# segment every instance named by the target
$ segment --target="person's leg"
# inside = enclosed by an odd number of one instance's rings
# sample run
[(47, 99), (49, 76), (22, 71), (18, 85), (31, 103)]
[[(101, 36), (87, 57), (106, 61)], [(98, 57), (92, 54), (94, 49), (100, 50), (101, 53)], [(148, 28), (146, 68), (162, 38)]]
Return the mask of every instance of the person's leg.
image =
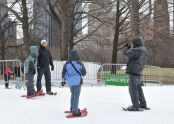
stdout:
[(27, 74), (27, 95), (31, 95), (35, 93), (34, 84), (34, 74)]
[(138, 80), (137, 76), (133, 75), (129, 75), (129, 92), (133, 106), (133, 107), (138, 108), (139, 108), (139, 100), (138, 97), (139, 99), (138, 92)]
[(44, 72), (46, 82), (45, 86), (46, 84), (46, 91), (47, 93), (51, 93), (51, 76), (50, 69), (48, 68), (46, 68)]
[(16, 83), (15, 87), (16, 89), (20, 89), (20, 78), (18, 77), (16, 77)]
[(5, 88), (7, 88), (8, 90), (9, 86), (9, 82), (10, 76), (9, 75), (5, 75), (4, 73), (5, 84)]
[(73, 106), (74, 100), (74, 86), (70, 86), (71, 95), (70, 108), (71, 112), (72, 110), (72, 109), (74, 105)]
[(79, 115), (80, 113), (78, 108), (79, 102), (79, 98), (81, 90), (81, 85), (75, 85), (74, 88), (74, 106), (72, 111), (74, 115)]
[(27, 94), (27, 95), (31, 95), (30, 92), (29, 77), (29, 75), (27, 73), (25, 76), (26, 82)]
[(37, 91), (40, 91), (42, 87), (41, 82), (42, 77), (44, 72), (44, 69), (42, 68), (40, 68), (38, 72), (37, 79), (37, 86), (36, 84), (37, 88)]
[(139, 96), (140, 106), (144, 107), (148, 107), (146, 105), (146, 102), (143, 91), (141, 84), (141, 77), (139, 75), (138, 80), (138, 90)]

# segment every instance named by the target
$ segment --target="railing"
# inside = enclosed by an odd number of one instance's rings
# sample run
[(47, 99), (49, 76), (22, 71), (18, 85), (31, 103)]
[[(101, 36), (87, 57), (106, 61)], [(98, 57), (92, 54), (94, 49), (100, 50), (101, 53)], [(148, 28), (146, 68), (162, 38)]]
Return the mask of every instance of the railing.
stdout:
[(22, 84), (22, 80), (24, 81), (23, 69), (23, 65), (20, 60), (0, 60), (0, 83), (14, 83), (21, 82)]
[[(113, 84), (116, 82), (120, 84), (118, 85), (128, 85), (129, 79), (128, 80), (128, 76), (125, 72), (126, 66), (126, 64), (103, 64), (91, 62), (83, 62), (87, 71), (87, 75), (84, 78), (84, 84), (89, 85), (96, 85)], [(0, 60), (0, 74), (1, 74), (0, 78), (0, 82), (4, 82), (4, 74), (7, 69), (7, 68), (11, 68), (12, 72), (9, 82), (16, 82), (18, 76), (19, 77), (20, 77), (24, 85), (25, 83), (25, 76), (23, 72), (24, 72), (22, 68), (24, 67), (24, 71), (25, 69), (26, 60), (23, 65), (20, 61), (21, 60)], [(154, 66), (150, 66), (146, 65), (144, 70), (142, 78), (142, 82), (146, 83), (148, 82), (152, 82), (150, 83), (156, 82), (160, 84), (162, 84), (163, 77), (162, 70), (160, 67)], [(65, 61), (55, 61), (57, 60), (53, 61), (55, 67), (54, 71), (51, 71), (51, 79), (52, 85), (60, 85), (61, 82), (63, 65), (65, 64)], [(36, 83), (37, 77), (37, 73), (34, 78), (35, 83)], [(45, 82), (44, 78), (43, 77), (42, 82), (44, 86)], [(17, 67), (20, 70), (15, 71)]]
[[(103, 64), (100, 70), (101, 70), (98, 74), (98, 78), (105, 82), (106, 84), (115, 85), (113, 84), (124, 86), (124, 85), (128, 85), (129, 80), (128, 76), (125, 71), (126, 69), (126, 64)], [(142, 81), (143, 82), (146, 84), (148, 82), (155, 83), (155, 82), (160, 84), (161, 85), (162, 83), (163, 75), (160, 67), (154, 66), (150, 66), (146, 65), (143, 72)]]
[[(101, 64), (99, 63), (87, 62), (83, 62), (84, 65), (86, 69), (87, 73), (85, 77), (83, 78), (84, 86), (85, 84), (88, 85), (99, 85), (99, 83), (97, 75), (99, 70), (101, 66)], [(52, 85), (60, 85), (62, 76), (63, 65), (65, 64), (65, 61), (58, 61), (54, 60), (53, 62), (54, 66), (54, 71), (51, 71), (51, 81)], [(37, 73), (34, 77), (34, 80), (36, 83), (37, 79)], [(44, 86), (45, 82), (45, 78), (42, 79), (42, 83)], [(25, 67), (26, 62), (25, 60), (24, 67)]]

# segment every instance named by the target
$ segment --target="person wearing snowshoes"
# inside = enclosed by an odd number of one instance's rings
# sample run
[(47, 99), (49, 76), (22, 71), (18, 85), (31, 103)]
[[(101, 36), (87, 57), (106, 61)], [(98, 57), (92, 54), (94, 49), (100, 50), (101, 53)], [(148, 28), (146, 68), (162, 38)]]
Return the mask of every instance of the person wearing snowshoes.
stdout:
[(39, 47), (37, 46), (30, 46), (30, 51), (31, 53), (27, 59), (27, 61), (25, 67), (25, 71), (24, 71), (26, 79), (27, 93), (27, 97), (32, 97), (37, 96), (37, 94), (34, 88), (34, 75), (36, 74), (37, 66), (37, 59), (39, 54), (38, 51)]
[(131, 99), (133, 105), (128, 107), (127, 110), (128, 111), (143, 111), (143, 109), (151, 109), (147, 107), (147, 104), (144, 95), (143, 90), (141, 86), (142, 85), (141, 81), (141, 77), (147, 60), (147, 51), (145, 47), (144, 46), (142, 39), (139, 37), (137, 37), (132, 40), (133, 48), (131, 48), (131, 45), (127, 43), (128, 44), (124, 45), (124, 51), (123, 49), (124, 55), (124, 56), (128, 58), (127, 66), (126, 71), (127, 74), (129, 74), (129, 92)]
[(81, 86), (83, 83), (82, 75), (83, 76), (87, 75), (86, 74), (86, 70), (83, 64), (78, 60), (80, 60), (78, 52), (75, 50), (73, 50), (70, 52), (69, 61), (66, 62), (63, 68), (62, 73), (62, 80), (61, 84), (63, 87), (66, 83), (66, 81), (67, 81), (69, 88), (70, 86), (71, 96), (71, 104), (70, 111), (71, 111), (73, 116), (81, 116), (81, 114), (82, 114), (78, 108), (79, 102), (79, 98), (81, 90)]
[(49, 95), (54, 95), (53, 91), (52, 93), (51, 90), (51, 76), (50, 69), (49, 65), (51, 65), (51, 69), (53, 72), (54, 68), (53, 61), (52, 62), (52, 57), (49, 50), (46, 48), (48, 43), (47, 42), (46, 40), (42, 40), (41, 43), (39, 51), (38, 61), (38, 65), (37, 72), (38, 70), (37, 81), (37, 92), (40, 92), (42, 90), (42, 86), (41, 81), (43, 74), (44, 74), (46, 82), (46, 93)]

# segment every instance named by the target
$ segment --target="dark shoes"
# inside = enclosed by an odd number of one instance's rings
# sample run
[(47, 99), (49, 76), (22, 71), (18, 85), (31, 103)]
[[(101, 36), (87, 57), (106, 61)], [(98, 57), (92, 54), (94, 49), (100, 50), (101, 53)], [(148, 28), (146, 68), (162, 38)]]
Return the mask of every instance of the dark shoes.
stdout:
[(73, 112), (73, 116), (81, 116), (82, 114), (80, 111), (78, 114), (74, 114)]
[[(80, 111), (80, 109), (78, 109), (78, 113), (77, 114), (73, 113), (73, 116), (81, 116), (82, 114)], [(72, 112), (72, 108), (70, 108), (71, 113)]]
[(52, 92), (47, 92), (46, 94), (50, 95), (54, 95), (54, 93)]
[(131, 106), (130, 105), (127, 109), (127, 111), (143, 111), (143, 109), (137, 107)]
[(34, 93), (27, 93), (27, 97), (28, 96), (34, 97), (38, 95), (35, 91)]
[(150, 110), (150, 108), (149, 108), (145, 105), (140, 105), (139, 108), (146, 110)]
[(9, 83), (5, 83), (5, 88), (8, 89), (9, 89)]

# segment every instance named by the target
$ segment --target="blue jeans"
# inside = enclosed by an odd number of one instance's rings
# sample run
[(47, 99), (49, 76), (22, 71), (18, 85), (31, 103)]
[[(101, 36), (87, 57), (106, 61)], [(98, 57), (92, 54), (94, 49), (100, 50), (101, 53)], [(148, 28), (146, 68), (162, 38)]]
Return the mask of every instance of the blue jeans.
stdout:
[(146, 106), (146, 102), (143, 91), (141, 85), (141, 76), (131, 75), (130, 73), (129, 78), (129, 92), (133, 106), (138, 108), (140, 105)]
[(71, 93), (71, 109), (73, 114), (78, 114), (79, 112), (78, 108), (79, 102), (79, 98), (81, 90), (81, 85), (75, 85), (70, 87)]
[(46, 68), (41, 68), (38, 70), (37, 81), (37, 91), (40, 91), (42, 87), (41, 82), (41, 81), (43, 74), (44, 74), (46, 82), (45, 86), (46, 84), (46, 92), (51, 92), (51, 75), (49, 67)]

